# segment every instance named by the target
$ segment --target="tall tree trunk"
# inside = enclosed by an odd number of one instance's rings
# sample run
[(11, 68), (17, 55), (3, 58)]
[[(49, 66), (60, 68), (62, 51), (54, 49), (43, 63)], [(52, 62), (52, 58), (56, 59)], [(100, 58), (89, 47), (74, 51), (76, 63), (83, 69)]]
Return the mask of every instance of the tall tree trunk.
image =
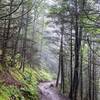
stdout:
[(81, 48), (80, 61), (80, 94), (81, 100), (83, 100), (83, 51), (84, 45), (83, 48)]
[(61, 61), (61, 87), (63, 94), (64, 92), (64, 67), (63, 54), (63, 35), (62, 33), (61, 40), (61, 53), (60, 51), (61, 55), (61, 59), (60, 57)]
[(78, 8), (77, 4), (77, 0), (75, 0), (75, 64), (74, 71), (73, 84), (72, 82), (73, 86), (73, 89), (72, 93), (73, 95), (71, 99), (73, 100), (77, 100), (78, 87), (79, 83), (79, 73), (78, 75), (79, 67), (79, 34), (78, 29), (79, 31), (78, 22), (78, 11), (76, 10), (78, 10), (77, 6)]
[(25, 30), (24, 28), (25, 32), (24, 37), (23, 36), (23, 41), (22, 54), (22, 58), (21, 65), (19, 69), (22, 69), (24, 71), (25, 66), (25, 62), (26, 58), (25, 60), (26, 54), (26, 48), (27, 36), (28, 25), (29, 13), (29, 11), (26, 16), (26, 20), (25, 23), (26, 21), (25, 26)]
[[(5, 61), (7, 51), (7, 47), (10, 34), (11, 20), (12, 15), (9, 15), (8, 18), (8, 24), (6, 19), (5, 21), (5, 27), (3, 35), (3, 40), (4, 38), (3, 43), (3, 47), (2, 51), (3, 49), (3, 55), (2, 53), (3, 59), (2, 58), (3, 61), (3, 70), (8, 71), (8, 69), (6, 65), (6, 59)], [(9, 13), (13, 12), (12, 11), (12, 5), (14, 0), (10, 0)], [(6, 29), (6, 24), (7, 26), (7, 32)]]
[(89, 53), (88, 64), (88, 68), (89, 80), (89, 100), (91, 100), (91, 50), (90, 48)]
[[(69, 98), (72, 98), (73, 99), (72, 97), (72, 91), (73, 91), (72, 82), (73, 82), (73, 68), (72, 68), (73, 66), (72, 65), (73, 62), (72, 62), (72, 59), (73, 59), (73, 52), (72, 49), (74, 48), (72, 47), (72, 23), (71, 23), (71, 34), (70, 34), (70, 93), (69, 93)], [(72, 21), (71, 21), (72, 22)]]
[(92, 87), (93, 85), (92, 94), (92, 100), (97, 100), (97, 98), (96, 91), (97, 93), (96, 88), (96, 69), (95, 62), (96, 62), (94, 50), (94, 41), (93, 44), (93, 51), (92, 55), (93, 53), (92, 62), (93, 66), (92, 77)]
[[(23, 18), (24, 10), (22, 6), (22, 9), (21, 16), (18, 28), (18, 30), (15, 40), (15, 44), (14, 42), (13, 48), (12, 61), (11, 67), (15, 67), (15, 57), (17, 53), (18, 45), (19, 40), (20, 32), (22, 28), (23, 22)], [(23, 1), (24, 0), (22, 0), (22, 1)]]

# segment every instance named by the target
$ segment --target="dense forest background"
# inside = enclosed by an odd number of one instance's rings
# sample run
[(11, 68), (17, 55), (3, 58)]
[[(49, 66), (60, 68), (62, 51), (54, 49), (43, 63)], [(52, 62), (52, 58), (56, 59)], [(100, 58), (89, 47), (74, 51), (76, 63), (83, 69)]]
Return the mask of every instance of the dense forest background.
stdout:
[(37, 100), (41, 99), (38, 87), (39, 83), (46, 81), (50, 81), (57, 80), (55, 85), (63, 95), (71, 100), (100, 100), (100, 67), (99, 69), (100, 63), (100, 0), (0, 0), (0, 100)]

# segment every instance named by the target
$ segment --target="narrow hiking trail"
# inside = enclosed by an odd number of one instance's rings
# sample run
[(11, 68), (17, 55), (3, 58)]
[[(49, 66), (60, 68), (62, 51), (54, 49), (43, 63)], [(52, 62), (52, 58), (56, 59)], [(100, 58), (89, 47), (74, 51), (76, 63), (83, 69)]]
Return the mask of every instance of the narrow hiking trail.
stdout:
[(55, 81), (50, 81), (52, 82), (44, 82), (39, 84), (40, 96), (41, 99), (39, 100), (69, 100), (65, 98), (67, 97), (62, 96), (59, 92), (55, 87)]

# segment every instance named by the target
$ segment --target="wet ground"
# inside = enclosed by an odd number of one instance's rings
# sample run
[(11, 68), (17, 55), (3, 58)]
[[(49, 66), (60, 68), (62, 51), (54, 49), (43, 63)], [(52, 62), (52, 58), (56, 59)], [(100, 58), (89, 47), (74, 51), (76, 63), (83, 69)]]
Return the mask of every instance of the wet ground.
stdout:
[(41, 99), (39, 100), (68, 100), (68, 99), (60, 94), (57, 88), (55, 88), (55, 81), (51, 81), (53, 82), (44, 82), (39, 84), (40, 93), (40, 97)]

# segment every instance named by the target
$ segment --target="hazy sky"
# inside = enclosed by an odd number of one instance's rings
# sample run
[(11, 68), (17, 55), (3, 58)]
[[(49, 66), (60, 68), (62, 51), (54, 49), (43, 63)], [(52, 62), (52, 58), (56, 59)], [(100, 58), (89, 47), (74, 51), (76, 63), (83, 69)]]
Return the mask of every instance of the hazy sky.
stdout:
[(50, 5), (54, 5), (55, 4), (54, 0), (46, 0), (46, 2)]

